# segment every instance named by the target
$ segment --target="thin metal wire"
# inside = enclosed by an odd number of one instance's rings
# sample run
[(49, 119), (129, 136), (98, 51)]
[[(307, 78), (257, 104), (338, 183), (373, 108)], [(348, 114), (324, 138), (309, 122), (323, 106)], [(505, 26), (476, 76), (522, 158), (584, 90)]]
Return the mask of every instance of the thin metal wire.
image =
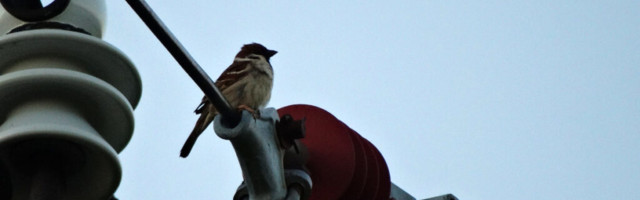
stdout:
[(126, 0), (131, 7), (165, 47), (186, 72), (196, 83), (219, 112), (222, 117), (223, 124), (228, 127), (235, 127), (239, 121), (241, 116), (239, 112), (232, 108), (211, 79), (197, 63), (153, 11), (145, 1), (141, 0)]

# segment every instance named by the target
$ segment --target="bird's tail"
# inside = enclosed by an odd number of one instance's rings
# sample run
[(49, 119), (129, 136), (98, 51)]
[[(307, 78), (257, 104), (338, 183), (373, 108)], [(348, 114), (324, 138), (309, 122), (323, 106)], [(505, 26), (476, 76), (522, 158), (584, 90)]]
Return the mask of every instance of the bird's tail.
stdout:
[(180, 157), (186, 158), (190, 153), (196, 141), (201, 134), (208, 126), (213, 120), (213, 119), (215, 115), (212, 115), (208, 113), (202, 113), (196, 124), (194, 128), (185, 142), (182, 148), (180, 153)]

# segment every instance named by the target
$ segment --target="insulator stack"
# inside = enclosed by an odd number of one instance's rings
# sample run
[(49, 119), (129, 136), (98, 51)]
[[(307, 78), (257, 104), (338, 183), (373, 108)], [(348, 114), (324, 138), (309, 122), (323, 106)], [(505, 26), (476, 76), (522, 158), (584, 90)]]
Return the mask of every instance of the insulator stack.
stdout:
[(57, 0), (43, 6), (39, 0), (0, 0), (0, 71), (0, 189), (0, 199), (79, 199), (107, 199), (116, 191), (121, 179), (121, 169), (117, 154), (123, 150), (132, 136), (134, 124), (133, 112), (141, 96), (141, 81), (136, 69), (130, 60), (116, 48), (101, 40), (106, 17), (105, 0)]
[(306, 136), (299, 141), (305, 146), (308, 153), (308, 161), (306, 165), (313, 183), (309, 200), (346, 199), (389, 200), (391, 187), (390, 175), (385, 160), (375, 146), (328, 112), (320, 108), (308, 105), (292, 105), (278, 109), (279, 115), (290, 114), (296, 121), (305, 118)]

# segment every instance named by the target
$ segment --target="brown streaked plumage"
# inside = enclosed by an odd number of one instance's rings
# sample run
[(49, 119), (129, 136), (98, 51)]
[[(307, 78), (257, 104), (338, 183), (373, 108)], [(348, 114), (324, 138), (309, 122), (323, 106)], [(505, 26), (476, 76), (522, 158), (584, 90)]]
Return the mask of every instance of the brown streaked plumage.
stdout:
[[(220, 75), (215, 84), (232, 107), (252, 111), (265, 107), (270, 98), (273, 79), (273, 70), (269, 59), (278, 52), (266, 48), (262, 45), (257, 43), (252, 43), (244, 45), (234, 59), (233, 63)], [(205, 96), (194, 112), (201, 115), (196, 123), (194, 128), (185, 143), (180, 154), (181, 157), (187, 157), (200, 134), (206, 129), (213, 119), (218, 113), (216, 109)]]

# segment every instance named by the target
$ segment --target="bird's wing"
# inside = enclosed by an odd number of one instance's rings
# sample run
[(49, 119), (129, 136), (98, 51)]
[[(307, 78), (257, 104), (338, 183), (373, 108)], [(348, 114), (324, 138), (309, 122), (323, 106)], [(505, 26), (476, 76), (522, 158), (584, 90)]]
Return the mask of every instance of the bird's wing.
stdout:
[[(220, 91), (224, 91), (230, 85), (238, 81), (238, 77), (244, 76), (245, 74), (249, 72), (251, 66), (249, 61), (240, 61), (236, 60), (222, 73), (215, 83), (215, 85)], [(194, 112), (197, 114), (201, 114), (206, 107), (209, 102), (208, 97), (204, 96), (201, 102), (197, 107)]]
[(205, 96), (204, 96), (201, 102), (197, 107), (194, 112), (197, 114), (201, 114), (206, 107), (205, 105), (209, 102), (208, 98)]
[(252, 65), (251, 67), (250, 61), (242, 61), (236, 60), (223, 72), (217, 80), (215, 84), (219, 89), (221, 91), (223, 91), (231, 85), (237, 81), (243, 76), (250, 72)]

